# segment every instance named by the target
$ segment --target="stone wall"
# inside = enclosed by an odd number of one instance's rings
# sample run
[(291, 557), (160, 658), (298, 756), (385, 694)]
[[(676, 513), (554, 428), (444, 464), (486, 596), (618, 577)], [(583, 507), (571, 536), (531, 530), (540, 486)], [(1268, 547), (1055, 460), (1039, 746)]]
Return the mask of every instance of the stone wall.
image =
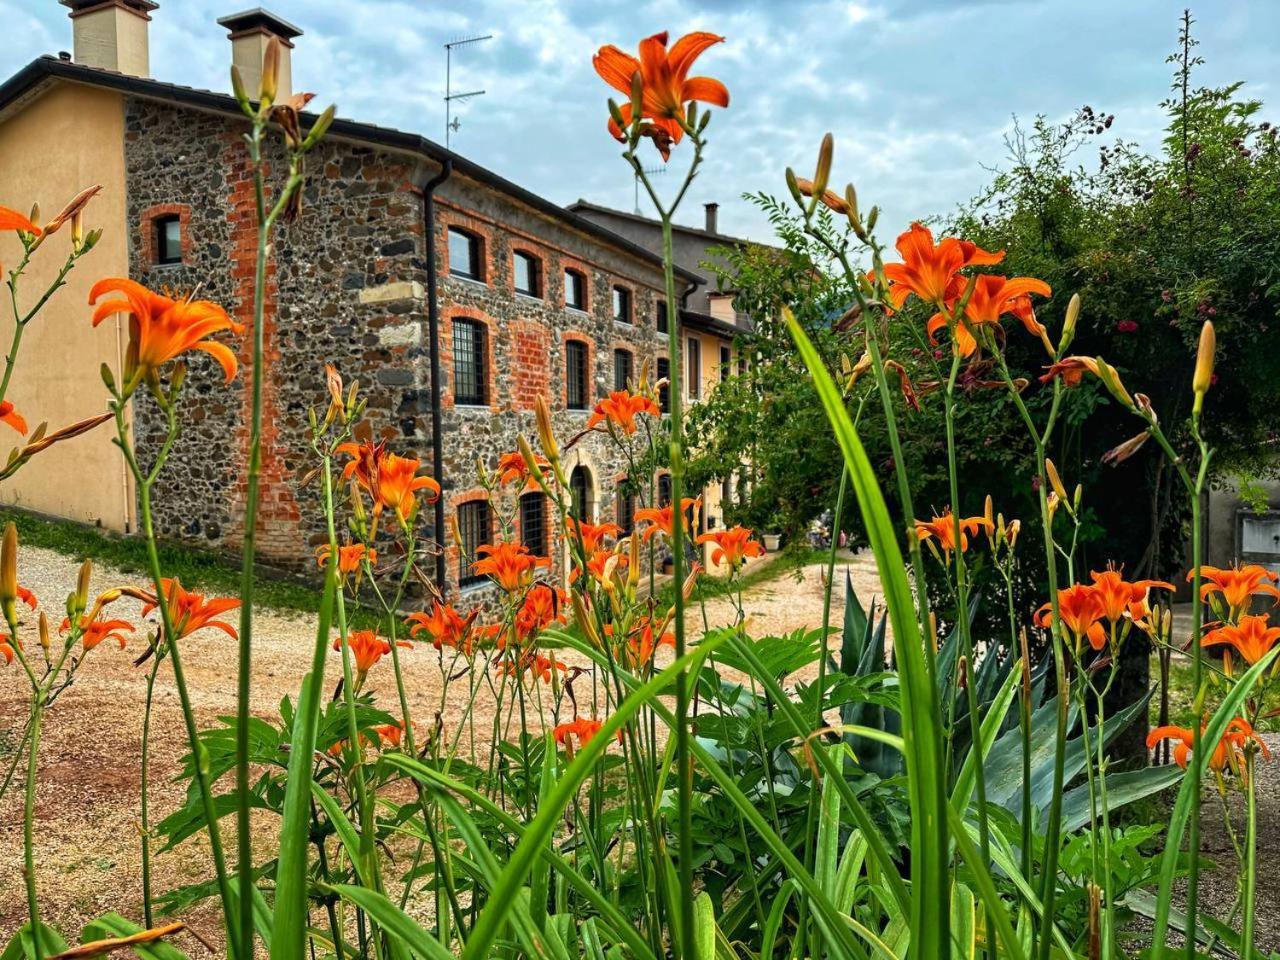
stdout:
[[(420, 183), (435, 172), (425, 160), (331, 139), (310, 155), (303, 217), (277, 231), (262, 334), (269, 368), (264, 391), (263, 468), (258, 543), (264, 561), (303, 570), (325, 537), (318, 484), (301, 482), (315, 464), (307, 440), (307, 408), (325, 403), (323, 363), (334, 362), (348, 382), (359, 378), (373, 435), (391, 440), (394, 450), (431, 464), (431, 396)], [(542, 392), (552, 399), (558, 433), (565, 438), (583, 429), (589, 413), (564, 409), (564, 342), (567, 336), (590, 337), (593, 399), (613, 388), (613, 347), (633, 349), (635, 370), (652, 363), (657, 340), (655, 318), (662, 280), (658, 265), (588, 236), (485, 185), (455, 176), (438, 191), (437, 248), (440, 279), (445, 515), (475, 494), (475, 460), (494, 466), (499, 455), (515, 448), (517, 431), (532, 433), (533, 401)], [(231, 118), (143, 100), (127, 101), (125, 151), (132, 277), (150, 287), (189, 291), (222, 304), (241, 322), (251, 327), (255, 230), (252, 183), (243, 141), (244, 123)], [(227, 386), (213, 360), (195, 353), (187, 383), (183, 433), (156, 488), (157, 524), (161, 534), (231, 554), (242, 543), (250, 396), (250, 332), (240, 341), (241, 374)], [(488, 338), (489, 403), (480, 408), (454, 404), (451, 335), (455, 315), (484, 322)], [(602, 438), (590, 435), (570, 455), (591, 470), (597, 518), (614, 520), (613, 490), (624, 466)], [(484, 238), (484, 283), (449, 277), (446, 230), (455, 223)], [(144, 464), (151, 461), (163, 436), (163, 424), (151, 398), (138, 394), (135, 443)], [(517, 248), (541, 258), (543, 299), (517, 295), (512, 286), (512, 254)], [(176, 215), (182, 223), (182, 263), (156, 264), (155, 218)], [(590, 278), (586, 312), (565, 308), (563, 271), (569, 265)], [(616, 282), (632, 290), (635, 324), (618, 324), (611, 316), (611, 288)], [(456, 589), (459, 559), (450, 552), (447, 585)]]

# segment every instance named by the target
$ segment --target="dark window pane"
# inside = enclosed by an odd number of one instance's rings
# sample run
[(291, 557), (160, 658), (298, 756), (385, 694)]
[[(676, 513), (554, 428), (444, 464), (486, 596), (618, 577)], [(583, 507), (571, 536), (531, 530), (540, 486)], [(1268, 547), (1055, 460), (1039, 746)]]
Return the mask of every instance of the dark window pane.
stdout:
[(484, 405), (487, 401), (486, 365), (485, 360), (484, 326), (474, 321), (455, 317), (453, 324), (454, 391), (456, 404)]
[(629, 535), (634, 531), (635, 495), (620, 487), (617, 499), (617, 522), (623, 536)]
[(459, 505), (457, 512), (458, 527), (461, 544), (459, 567), (459, 585), (463, 586), (483, 582), (485, 577), (474, 573), (471, 566), (475, 559), (478, 547), (489, 541), (491, 529), (490, 506), (487, 500), (478, 500)]
[[(663, 381), (668, 379), (670, 375), (670, 363), (668, 358), (659, 357), (656, 362), (656, 374), (658, 381)], [(659, 390), (659, 396), (660, 406), (663, 413), (668, 413), (670, 409), (670, 391), (669, 384), (663, 383)]]
[(539, 261), (531, 255), (521, 252), (516, 252), (513, 257), (514, 277), (514, 287), (517, 292), (530, 296), (539, 297), (541, 293), (539, 279)]
[(535, 491), (521, 495), (520, 502), (521, 541), (533, 553), (539, 556), (548, 556), (547, 542), (546, 517), (546, 497), (543, 493)]
[(666, 507), (672, 503), (672, 480), (670, 474), (663, 474), (658, 479), (658, 507)]
[(566, 405), (568, 409), (583, 410), (588, 407), (588, 352), (587, 345), (581, 341), (571, 340), (566, 342), (565, 350), (566, 364)]
[(687, 342), (687, 395), (693, 399), (699, 398), (701, 389), (701, 359), (700, 352), (701, 342), (696, 338), (689, 338)]
[(720, 378), (722, 381), (728, 379), (732, 372), (732, 364), (731, 351), (729, 347), (722, 346), (720, 349)]
[(479, 251), (480, 245), (479, 239), (457, 228), (450, 228), (448, 232), (450, 273), (455, 276), (479, 280), (481, 276)]
[(157, 261), (161, 264), (176, 264), (182, 262), (181, 236), (181, 226), (180, 219), (176, 216), (166, 216), (155, 220)]
[(584, 522), (590, 522), (593, 511), (593, 506), (590, 500), (590, 485), (589, 478), (586, 468), (578, 466), (570, 474), (571, 510), (574, 517)]
[(631, 293), (627, 289), (615, 286), (613, 290), (613, 318), (619, 322), (632, 323)]
[(585, 276), (573, 270), (565, 270), (565, 306), (580, 310), (586, 310), (586, 293)]
[(629, 382), (632, 378), (632, 354), (628, 351), (619, 349), (614, 351), (615, 390), (626, 390)]
[(667, 307), (666, 302), (661, 300), (657, 302), (657, 314), (656, 325), (658, 333), (667, 333), (669, 324)]

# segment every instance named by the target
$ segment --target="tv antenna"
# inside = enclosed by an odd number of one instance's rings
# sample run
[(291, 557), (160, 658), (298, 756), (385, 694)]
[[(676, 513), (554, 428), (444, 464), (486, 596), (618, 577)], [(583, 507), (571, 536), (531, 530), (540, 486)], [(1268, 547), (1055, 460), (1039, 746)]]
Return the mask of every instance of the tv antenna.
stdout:
[[(640, 172), (634, 173), (635, 206), (634, 213), (637, 215), (642, 215), (642, 211), (640, 205)], [(659, 175), (666, 173), (666, 166), (656, 166), (648, 168), (642, 168), (642, 171), (645, 176), (650, 178)]]
[(454, 40), (444, 44), (446, 51), (446, 94), (444, 98), (446, 109), (445, 138), (446, 149), (449, 148), (452, 133), (457, 132), (460, 127), (460, 119), (452, 117), (451, 110), (453, 101), (462, 101), (485, 94), (485, 89), (469, 91), (455, 94), (452, 89), (451, 82), (451, 60), (454, 49), (490, 39), (493, 35), (477, 35)]

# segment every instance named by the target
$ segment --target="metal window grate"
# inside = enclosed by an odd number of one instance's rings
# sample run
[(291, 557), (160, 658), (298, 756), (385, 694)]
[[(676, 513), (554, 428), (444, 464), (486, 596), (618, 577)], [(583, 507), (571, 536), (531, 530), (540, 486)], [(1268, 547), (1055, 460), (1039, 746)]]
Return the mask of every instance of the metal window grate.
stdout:
[[(670, 362), (668, 358), (661, 357), (656, 360), (656, 376), (659, 381), (667, 380), (670, 376)], [(670, 391), (669, 384), (665, 383), (659, 389), (660, 410), (664, 413), (670, 413)]]
[(634, 531), (635, 495), (620, 486), (617, 497), (617, 521), (623, 535), (628, 536)]
[(546, 504), (546, 495), (536, 491), (522, 494), (519, 504), (520, 511), (521, 541), (533, 553), (539, 556), (545, 556), (549, 554), (547, 547)]
[(487, 402), (485, 327), (476, 321), (456, 317), (453, 321), (452, 345), (453, 349), (455, 403), (481, 406)]
[(486, 577), (474, 573), (472, 567), (478, 547), (488, 542), (491, 530), (491, 518), (490, 505), (487, 500), (477, 500), (458, 505), (457, 514), (460, 541), (459, 586), (466, 586), (482, 582)]
[(478, 280), (482, 279), (480, 265), (480, 239), (457, 228), (450, 227), (448, 231), (449, 271), (451, 275)]
[(582, 310), (586, 310), (586, 294), (585, 277), (575, 270), (565, 269), (565, 303), (567, 307)]
[(181, 224), (179, 216), (166, 216), (155, 219), (154, 223), (156, 232), (156, 259), (158, 264), (177, 264), (182, 262), (181, 232)]
[(517, 292), (528, 296), (541, 297), (539, 261), (533, 255), (517, 251), (513, 257), (514, 279), (514, 287)]
[(565, 350), (566, 374), (566, 405), (568, 409), (583, 410), (588, 407), (588, 347), (581, 341), (571, 340), (566, 342)]
[(614, 353), (614, 374), (615, 390), (627, 390), (628, 382), (632, 379), (633, 371), (633, 364), (632, 355), (628, 350), (616, 349)]

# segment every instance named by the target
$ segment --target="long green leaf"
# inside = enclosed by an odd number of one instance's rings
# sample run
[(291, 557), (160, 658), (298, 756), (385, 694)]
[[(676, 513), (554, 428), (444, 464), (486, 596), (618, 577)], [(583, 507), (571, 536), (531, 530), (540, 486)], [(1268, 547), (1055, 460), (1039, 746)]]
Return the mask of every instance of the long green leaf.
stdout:
[(376, 924), (380, 930), (393, 938), (411, 953), (429, 960), (454, 960), (453, 956), (433, 936), (382, 894), (361, 886), (340, 884), (327, 887), (340, 897), (363, 910)]
[(929, 672), (915, 606), (899, 543), (899, 531), (891, 519), (873, 469), (840, 394), (815, 347), (789, 309), (784, 311), (786, 322), (811, 375), (843, 454), (873, 552), (893, 629), (894, 648), (901, 679), (902, 718), (911, 820), (912, 850), (911, 947), (918, 958), (939, 958), (950, 952), (949, 912), (937, 908), (948, 901), (948, 801), (945, 790), (942, 721), (937, 687)]
[(977, 763), (982, 761), (985, 770), (986, 759), (999, 734), (1005, 716), (1011, 704), (1021, 678), (1020, 659), (1015, 662), (995, 699), (991, 702), (981, 727), (981, 746), (976, 749), (971, 747), (963, 763), (952, 792), (951, 803), (954, 808), (962, 812), (969, 806), (975, 786)]
[(312, 781), (311, 786), (312, 795), (316, 803), (325, 814), (333, 827), (338, 838), (347, 849), (349, 859), (360, 882), (367, 885), (368, 879), (365, 874), (365, 865), (360, 853), (360, 839), (357, 831), (335, 798), (320, 785)]
[[(99, 940), (127, 937), (144, 932), (145, 928), (112, 911), (87, 923), (81, 933), (81, 945)], [(147, 943), (137, 943), (130, 946), (129, 950), (143, 960), (186, 960), (186, 954), (161, 939)]]
[[(957, 850), (970, 868), (970, 874), (986, 907), (986, 915), (994, 925), (1007, 955), (1018, 960), (1026, 960), (1020, 941), (1010, 922), (1007, 905), (1002, 901), (989, 871), (988, 864), (971, 838), (961, 815), (948, 805), (947, 809), (952, 822), (952, 835), (955, 839)], [(989, 930), (987, 936), (992, 937)]]

